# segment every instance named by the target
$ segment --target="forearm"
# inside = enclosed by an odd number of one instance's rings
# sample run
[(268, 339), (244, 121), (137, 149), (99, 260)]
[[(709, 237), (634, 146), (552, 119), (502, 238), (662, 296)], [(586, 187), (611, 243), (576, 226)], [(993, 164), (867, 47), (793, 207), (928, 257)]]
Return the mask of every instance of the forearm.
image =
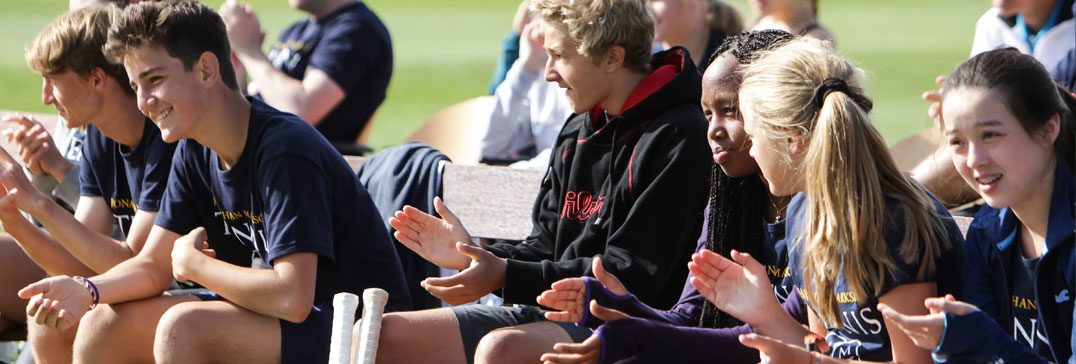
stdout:
[(648, 362), (709, 362), (718, 357), (722, 363), (755, 363), (759, 361), (758, 352), (739, 343), (738, 336), (752, 331), (747, 326), (719, 329), (713, 329), (678, 326), (635, 318), (614, 321), (602, 326), (596, 333), (603, 339), (604, 347), (609, 350), (603, 356), (602, 363), (610, 363), (630, 357), (637, 357)]
[(100, 303), (118, 303), (142, 299), (159, 295), (167, 290), (171, 285), (173, 280), (169, 268), (169, 262), (159, 260), (147, 255), (141, 255), (122, 262), (106, 272), (97, 276), (90, 278), (96, 285), (100, 293)]
[(74, 275), (89, 276), (97, 273), (73, 256), (62, 246), (46, 233), (24, 219), (18, 222), (5, 222), (3, 226), (4, 230), (17, 240), (21, 248), (33, 262), (46, 271), (50, 276), (59, 275)]
[[(272, 269), (257, 269), (242, 267), (203, 255), (191, 257), (185, 278), (200, 284), (241, 307), (260, 314), (295, 322), (302, 322), (313, 306), (313, 295), (306, 296), (283, 276), (280, 267)], [(314, 291), (312, 286), (308, 290)]]
[[(320, 117), (316, 119), (305, 117), (306, 111), (304, 107), (307, 103), (305, 99), (305, 90), (301, 80), (293, 78), (274, 68), (269, 60), (262, 53), (238, 54), (248, 75), (255, 84), (262, 85), (256, 90), (266, 103), (280, 110), (298, 115), (312, 125), (317, 125), (320, 121)], [(265, 85), (272, 85), (266, 88)]]
[(68, 212), (51, 200), (42, 199), (34, 203), (35, 207), (28, 212), (44, 225), (54, 239), (72, 255), (91, 269), (97, 272), (104, 272), (121, 262), (131, 258), (136, 254), (126, 242), (117, 240), (88, 228), (77, 220)]

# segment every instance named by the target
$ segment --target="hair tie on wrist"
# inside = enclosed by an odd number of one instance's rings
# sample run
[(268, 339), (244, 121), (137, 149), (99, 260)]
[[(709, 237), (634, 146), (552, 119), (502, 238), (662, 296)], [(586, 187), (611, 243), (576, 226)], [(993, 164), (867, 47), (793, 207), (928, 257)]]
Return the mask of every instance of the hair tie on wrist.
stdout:
[(815, 88), (812, 100), (812, 103), (815, 105), (816, 109), (821, 109), (824, 104), (824, 101), (828, 94), (832, 92), (839, 91), (851, 96), (847, 83), (843, 79), (830, 77), (823, 81), (820, 85)]

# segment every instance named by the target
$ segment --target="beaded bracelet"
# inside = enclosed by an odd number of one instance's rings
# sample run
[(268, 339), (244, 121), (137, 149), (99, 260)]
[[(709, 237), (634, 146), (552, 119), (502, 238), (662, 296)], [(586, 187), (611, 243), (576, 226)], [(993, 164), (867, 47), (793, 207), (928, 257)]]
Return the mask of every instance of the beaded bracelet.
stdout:
[(96, 286), (93, 282), (86, 278), (81, 276), (76, 276), (71, 277), (84, 285), (89, 292), (91, 296), (92, 302), (88, 310), (91, 310), (96, 307), (99, 302), (99, 292)]

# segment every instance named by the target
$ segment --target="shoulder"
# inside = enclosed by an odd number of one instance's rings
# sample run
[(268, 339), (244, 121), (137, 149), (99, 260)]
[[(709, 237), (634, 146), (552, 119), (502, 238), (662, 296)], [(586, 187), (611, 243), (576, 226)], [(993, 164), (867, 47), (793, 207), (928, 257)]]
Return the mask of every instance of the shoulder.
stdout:
[(352, 34), (360, 33), (364, 37), (369, 37), (373, 35), (388, 37), (387, 29), (381, 19), (362, 3), (357, 2), (338, 11), (340, 12), (325, 23), (326, 35), (343, 33)]

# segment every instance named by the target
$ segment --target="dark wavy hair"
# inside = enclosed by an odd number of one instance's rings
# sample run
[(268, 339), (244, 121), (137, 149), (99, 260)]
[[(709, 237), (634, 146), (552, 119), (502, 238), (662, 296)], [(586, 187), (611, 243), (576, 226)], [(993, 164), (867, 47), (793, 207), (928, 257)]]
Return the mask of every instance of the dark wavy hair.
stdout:
[[(712, 165), (709, 199), (709, 209), (706, 230), (706, 248), (727, 257), (731, 250), (736, 250), (757, 256), (765, 242), (763, 236), (766, 204), (769, 199), (769, 192), (760, 176), (756, 174), (738, 178), (730, 178), (716, 163)], [(711, 63), (724, 53), (729, 52), (741, 65), (751, 63), (759, 51), (772, 50), (796, 37), (792, 34), (779, 30), (761, 30), (744, 32), (727, 38), (715, 51), (711, 57)], [(739, 320), (718, 310), (711, 302), (705, 301), (699, 323), (699, 327), (708, 328), (720, 328), (737, 326), (743, 324)]]

